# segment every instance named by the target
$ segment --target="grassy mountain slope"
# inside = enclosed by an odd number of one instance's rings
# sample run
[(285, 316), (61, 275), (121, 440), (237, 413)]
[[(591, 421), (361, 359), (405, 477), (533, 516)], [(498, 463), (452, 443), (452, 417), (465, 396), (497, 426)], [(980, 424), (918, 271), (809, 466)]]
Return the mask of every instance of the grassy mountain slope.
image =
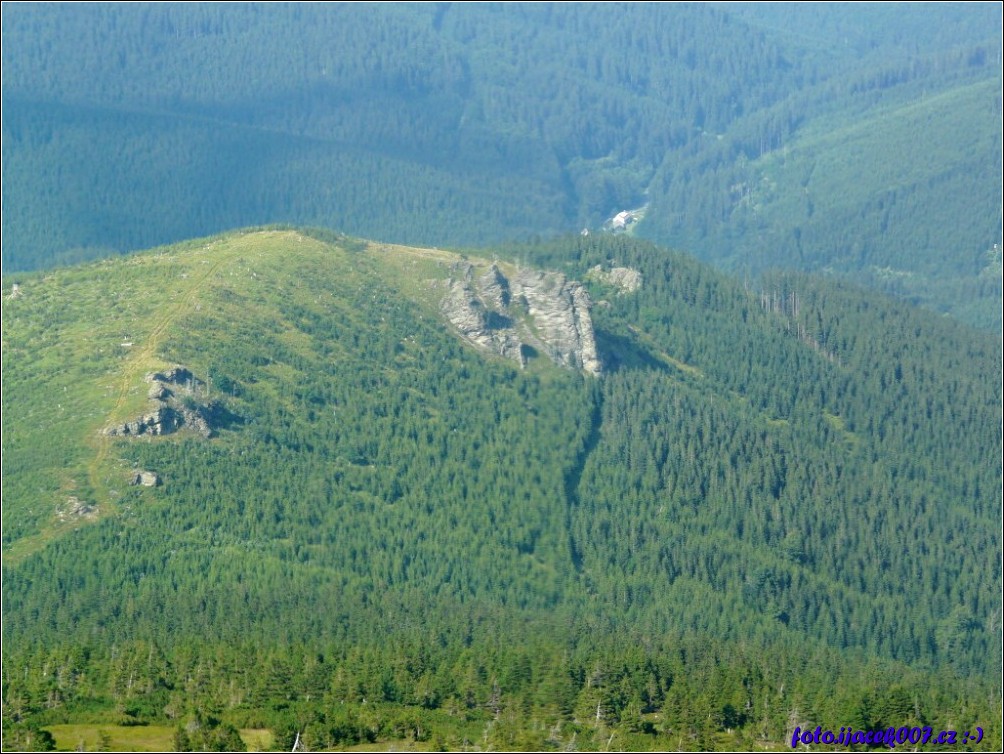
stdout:
[[(873, 296), (805, 278), (777, 278), (762, 292), (750, 291), (686, 257), (630, 240), (590, 237), (497, 252), (499, 256), (553, 267), (581, 280), (594, 265), (626, 264), (641, 271), (644, 286), (630, 295), (593, 279), (594, 323), (607, 376), (591, 379), (538, 358), (525, 370), (466, 345), (442, 318), (438, 298), (457, 255), (284, 229), (216, 236), (117, 260), (19, 277), (17, 295), (4, 283), (4, 663), (25, 668), (24, 681), (4, 680), (14, 720), (72, 722), (86, 709), (121, 706), (120, 720), (164, 721), (199, 709), (247, 728), (315, 724), (318, 746), (391, 734), (398, 704), (444, 715), (450, 704), (512, 748), (520, 720), (538, 720), (540, 745), (561, 746), (580, 724), (599, 746), (612, 729), (636, 736), (633, 746), (665, 748), (671, 729), (723, 747), (783, 739), (790, 714), (858, 715), (856, 726), (906, 719), (894, 700), (906, 694), (930, 721), (984, 694), (980, 682), (999, 667), (998, 580), (999, 450), (999, 347), (990, 338)], [(185, 428), (173, 435), (122, 437), (101, 432), (149, 411), (147, 375), (181, 364), (193, 373), (188, 388), (171, 382), (184, 404), (218, 420), (212, 437)], [(337, 734), (333, 715), (362, 714), (364, 697), (390, 705), (384, 724)], [(762, 695), (785, 666), (802, 680), (791, 697), (769, 702)], [(893, 668), (901, 688), (864, 674), (858, 662)], [(129, 485), (136, 469), (159, 473), (160, 486)], [(421, 727), (454, 730), (447, 715)]]
[[(98, 266), (82, 278), (78, 272), (54, 273), (55, 279), (25, 284), (6, 321), (19, 335), (11, 344), (7, 404), (23, 417), (10, 426), (6, 481), (47, 480), (44, 503), (33, 488), (5, 491), (5, 536), (17, 560), (70, 527), (54, 512), (68, 495), (97, 504), (95, 533), (115, 521), (190, 538), (198, 552), (207, 525), (233, 544), (234, 568), (245, 561), (247, 546), (273, 548), (279, 563), (289, 547), (319, 567), (331, 555), (342, 566), (349, 553), (329, 546), (344, 535), (357, 543), (368, 539), (358, 524), (408, 536), (408, 546), (375, 536), (359, 553), (359, 568), (378, 581), (406, 581), (407, 565), (389, 561), (381, 567), (371, 545), (409, 553), (438, 579), (454, 570), (463, 574), (474, 551), (482, 562), (520, 561), (502, 569), (500, 579), (539, 580), (541, 584), (520, 589), (524, 600), (553, 601), (555, 560), (567, 560), (566, 542), (548, 540), (558, 526), (547, 517), (565, 514), (560, 505), (543, 505), (543, 497), (561, 498), (562, 471), (589, 415), (584, 390), (571, 388), (571, 375), (556, 374), (540, 385), (535, 379), (519, 380), (501, 363), (476, 380), (464, 380), (465, 372), (481, 367), (481, 357), (467, 351), (438, 323), (438, 299), (424, 308), (396, 293), (375, 271), (375, 255), (349, 252), (288, 232), (233, 237), (131, 259), (123, 276), (116, 265)], [(101, 434), (103, 429), (143, 413), (148, 385), (142, 376), (176, 362), (187, 366), (226, 402), (242, 429), (223, 432), (220, 441), (168, 438), (127, 442)], [(213, 496), (202, 473), (227, 467), (212, 516), (200, 524), (182, 522), (193, 511), (173, 496)], [(173, 502), (127, 486), (129, 471), (137, 465), (176, 469), (163, 488)], [(488, 493), (500, 474), (508, 480), (505, 509), (473, 509), (466, 501)], [(407, 273), (445, 274), (444, 262), (409, 251)], [(410, 519), (434, 513), (441, 525), (433, 543), (410, 541), (422, 529)], [(526, 446), (538, 422), (562, 440), (555, 446)], [(550, 411), (540, 419), (523, 407), (543, 389)], [(323, 512), (326, 534), (302, 539), (302, 526)], [(58, 321), (48, 317), (49, 294), (67, 302)], [(47, 368), (52, 343), (67, 367)], [(522, 478), (521, 468), (543, 469), (553, 476)], [(503, 516), (510, 528), (508, 546), (498, 539)], [(250, 507), (242, 498), (252, 489), (265, 495)], [(345, 517), (342, 506), (378, 516)], [(474, 455), (485, 463), (481, 472), (469, 468)], [(205, 471), (193, 474), (180, 471), (193, 462)], [(438, 558), (418, 557), (430, 546)], [(178, 612), (201, 621), (195, 609)], [(472, 586), (458, 578), (460, 594)], [(573, 420), (559, 428), (562, 412)]]

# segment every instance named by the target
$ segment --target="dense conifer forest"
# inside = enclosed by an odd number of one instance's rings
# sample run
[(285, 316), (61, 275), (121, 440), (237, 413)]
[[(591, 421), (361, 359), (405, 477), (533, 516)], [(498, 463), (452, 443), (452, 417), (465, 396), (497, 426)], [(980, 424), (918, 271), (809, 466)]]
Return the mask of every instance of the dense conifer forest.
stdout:
[[(524, 369), (466, 346), (442, 320), (439, 281), (461, 258), (444, 252), (371, 244), (323, 232), (275, 229), (206, 239), (113, 261), (22, 276), (4, 314), (4, 733), (11, 740), (68, 725), (167, 726), (178, 748), (232, 748), (238, 731), (267, 729), (281, 747), (298, 734), (312, 748), (397, 740), (435, 748), (604, 748), (611, 737), (627, 749), (778, 747), (799, 727), (981, 726), (988, 741), (999, 740), (1000, 604), (1000, 353), (995, 338), (875, 294), (800, 275), (779, 275), (755, 290), (687, 257), (631, 238), (594, 235), (485, 252), (524, 265), (554, 267), (589, 284), (604, 377), (589, 377), (533, 357)], [(101, 430), (142, 410), (149, 373), (170, 363), (192, 370), (220, 422), (213, 436), (110, 437)], [(586, 274), (598, 265), (636, 268), (643, 287), (629, 294)], [(159, 473), (159, 486), (129, 485), (135, 468)]]
[[(994, 751), (1002, 746), (1001, 4), (995, 3), (291, 3), (4, 3), (2, 11), (2, 750), (773, 750), (837, 748), (802, 732), (883, 732), (882, 748)], [(849, 737), (845, 751), (875, 748)]]
[(646, 208), (633, 232), (749, 276), (780, 266), (840, 275), (982, 326), (1000, 330), (1001, 14), (995, 3), (829, 5), (824, 8), (765, 4), (246, 4), (7, 4), (3, 13), (3, 262), (6, 270), (44, 268), (255, 224), (285, 222), (323, 226), (386, 241), (432, 245), (476, 245), (595, 229), (621, 211)]

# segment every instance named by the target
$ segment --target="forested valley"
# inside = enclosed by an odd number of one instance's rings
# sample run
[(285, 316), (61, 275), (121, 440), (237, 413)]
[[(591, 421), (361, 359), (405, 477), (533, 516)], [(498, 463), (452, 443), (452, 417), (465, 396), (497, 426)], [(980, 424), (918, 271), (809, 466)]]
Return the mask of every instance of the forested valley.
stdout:
[[(364, 744), (432, 749), (787, 749), (795, 728), (983, 730), (980, 751), (1000, 744), (1001, 368), (999, 339), (966, 325), (827, 278), (777, 272), (753, 287), (684, 255), (628, 236), (593, 234), (458, 253), (361, 241), (329, 231), (275, 227), (204, 238), (121, 258), (5, 278), (3, 288), (3, 660), (4, 748), (40, 748), (85, 746), (82, 730), (161, 731), (176, 750), (242, 750), (251, 731), (268, 731), (267, 747), (320, 749)], [(532, 352), (524, 368), (465, 343), (442, 316), (443, 283), (459, 266), (489, 263), (557, 270), (587, 286), (602, 376), (588, 376)], [(184, 396), (177, 408), (213, 418), (212, 431), (124, 435), (107, 430), (140, 414), (165, 384)], [(636, 270), (641, 287), (626, 291), (596, 271)], [(157, 484), (132, 484), (139, 470), (157, 475)], [(182, 364), (187, 388), (168, 378)]]
[(1001, 330), (1001, 12), (995, 3), (826, 5), (812, 8), (787, 3), (711, 4), (226, 4), (7, 4), (3, 11), (3, 264), (6, 271), (47, 268), (237, 228), (274, 222), (321, 226), (388, 242), (467, 247), (597, 229), (619, 212), (641, 209), (631, 233), (696, 255), (740, 276), (756, 277), (774, 268), (800, 269), (855, 281), (987, 329)]

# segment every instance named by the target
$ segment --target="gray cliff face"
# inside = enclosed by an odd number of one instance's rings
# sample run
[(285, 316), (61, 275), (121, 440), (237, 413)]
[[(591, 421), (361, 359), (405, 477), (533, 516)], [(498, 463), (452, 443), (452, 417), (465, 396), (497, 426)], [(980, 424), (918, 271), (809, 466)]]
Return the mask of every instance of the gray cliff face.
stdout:
[(511, 290), (508, 281), (497, 266), (493, 264), (485, 274), (480, 278), (478, 282), (482, 298), (489, 307), (497, 311), (506, 310), (510, 303), (511, 297)]
[(463, 337), (478, 346), (516, 360), (521, 366), (525, 365), (522, 343), (506, 325), (505, 316), (499, 312), (500, 307), (494, 302), (501, 299), (501, 287), (498, 283), (485, 294), (479, 295), (472, 281), (472, 270), (468, 265), (458, 278), (451, 279), (447, 295), (442, 302), (442, 308), (447, 317), (458, 329)]
[(591, 303), (587, 292), (578, 282), (570, 281), (561, 273), (522, 269), (509, 280), (495, 264), (476, 279), (471, 264), (463, 263), (456, 266), (448, 283), (448, 292), (442, 303), (443, 312), (464, 338), (482, 348), (499, 354), (525, 366), (528, 352), (539, 351), (561, 366), (581, 370), (594, 375), (601, 372), (589, 310)]
[(513, 284), (514, 294), (527, 302), (529, 315), (539, 333), (543, 351), (558, 364), (596, 374), (601, 372), (589, 310), (591, 303), (587, 292), (579, 282), (568, 281), (562, 273), (522, 270), (515, 277)]

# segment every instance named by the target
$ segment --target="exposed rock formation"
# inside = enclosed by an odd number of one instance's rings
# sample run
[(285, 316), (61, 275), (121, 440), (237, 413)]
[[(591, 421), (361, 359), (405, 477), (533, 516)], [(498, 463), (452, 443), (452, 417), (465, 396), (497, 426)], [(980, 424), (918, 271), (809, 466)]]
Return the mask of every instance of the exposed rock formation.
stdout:
[(589, 310), (591, 304), (588, 294), (581, 284), (575, 281), (568, 281), (562, 273), (522, 270), (514, 277), (513, 290), (517, 300), (526, 300), (528, 307), (528, 313), (540, 335), (540, 348), (558, 364), (582, 370), (592, 374), (599, 374), (601, 370)]
[(98, 509), (96, 505), (81, 500), (74, 496), (70, 496), (64, 505), (57, 505), (56, 510), (56, 515), (59, 520), (64, 521), (68, 519), (81, 518), (95, 518), (98, 513)]
[(165, 435), (178, 431), (183, 427), (189, 428), (208, 438), (214, 433), (210, 419), (214, 409), (198, 402), (197, 398), (206, 386), (185, 367), (175, 367), (163, 373), (157, 372), (146, 375), (146, 380), (151, 383), (147, 396), (150, 402), (150, 411), (132, 421), (106, 428), (105, 435), (116, 436)]
[(456, 278), (451, 278), (447, 294), (441, 305), (447, 317), (460, 331), (461, 335), (478, 346), (516, 360), (521, 366), (525, 366), (525, 355), (520, 341), (511, 328), (511, 320), (500, 311), (507, 311), (507, 306), (494, 304), (508, 298), (508, 283), (493, 264), (493, 269), (501, 280), (486, 280), (484, 276), (478, 283), (487, 283), (480, 296), (473, 285), (471, 265), (464, 265)]
[(158, 400), (162, 401), (167, 399), (171, 395), (171, 391), (165, 387), (161, 382), (154, 382), (151, 386), (148, 392), (148, 398), (151, 400)]
[(150, 471), (141, 470), (133, 473), (130, 484), (151, 487), (157, 486), (161, 484), (161, 480), (158, 474)]
[(498, 311), (506, 310), (511, 300), (511, 293), (509, 282), (501, 272), (497, 265), (492, 264), (488, 271), (479, 279), (479, 284), (483, 298), (490, 307)]
[(169, 406), (165, 405), (130, 422), (108, 428), (106, 434), (111, 435), (136, 436), (146, 434), (156, 435), (169, 434), (177, 430), (183, 423), (181, 416)]
[(589, 310), (591, 304), (587, 292), (578, 282), (570, 281), (561, 273), (522, 269), (509, 280), (495, 263), (475, 280), (474, 268), (467, 262), (455, 265), (442, 304), (443, 312), (464, 338), (478, 346), (511, 359), (525, 367), (528, 354), (537, 350), (560, 365), (598, 375), (602, 368), (597, 353)]
[(613, 267), (606, 271), (600, 265), (596, 265), (588, 272), (588, 277), (602, 283), (616, 287), (620, 293), (630, 293), (640, 289), (642, 282), (642, 275), (638, 270), (627, 267)]
[(147, 374), (145, 378), (147, 382), (151, 382), (154, 385), (160, 384), (162, 387), (173, 386), (177, 389), (192, 395), (199, 389), (204, 387), (204, 383), (196, 378), (190, 370), (182, 366), (176, 366), (164, 372), (155, 372)]

